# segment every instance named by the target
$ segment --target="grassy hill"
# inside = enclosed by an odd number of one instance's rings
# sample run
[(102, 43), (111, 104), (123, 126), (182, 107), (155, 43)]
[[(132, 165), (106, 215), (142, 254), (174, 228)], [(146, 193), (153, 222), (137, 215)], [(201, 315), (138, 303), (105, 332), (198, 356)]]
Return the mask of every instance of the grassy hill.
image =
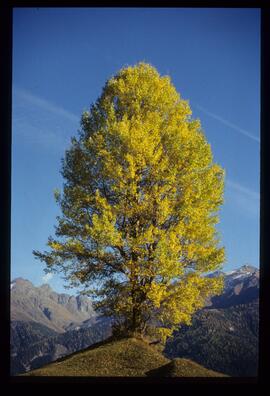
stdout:
[(157, 377), (226, 377), (226, 375), (210, 370), (188, 359), (176, 358), (168, 363), (148, 373), (148, 376)]
[(202, 377), (225, 376), (221, 374), (207, 369), (186, 359), (176, 359), (172, 361), (165, 357), (152, 346), (143, 341), (133, 338), (127, 338), (119, 340), (110, 339), (94, 345), (82, 351), (73, 354), (58, 360), (39, 369), (23, 374), (25, 376), (64, 376), (113, 377), (143, 377), (147, 376), (174, 377)]

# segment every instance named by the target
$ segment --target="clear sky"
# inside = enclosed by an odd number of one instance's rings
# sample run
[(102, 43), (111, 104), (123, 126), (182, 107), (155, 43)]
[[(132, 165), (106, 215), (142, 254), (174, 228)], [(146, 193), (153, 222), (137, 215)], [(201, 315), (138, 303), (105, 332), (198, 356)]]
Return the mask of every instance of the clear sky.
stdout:
[[(13, 47), (13, 130), (12, 159), (12, 278), (23, 276), (39, 286), (43, 281), (43, 265), (33, 258), (32, 249), (44, 250), (49, 235), (54, 233), (55, 218), (60, 213), (53, 196), (53, 190), (61, 187), (63, 182), (60, 172), (61, 160), (72, 136), (77, 134), (81, 112), (87, 110), (100, 94), (105, 81), (126, 65), (133, 65), (140, 61), (151, 63), (162, 75), (169, 74), (175, 87), (184, 99), (188, 99), (195, 118), (200, 118), (207, 139), (211, 144), (215, 160), (226, 169), (225, 203), (220, 213), (219, 229), (228, 257), (223, 269), (228, 271), (247, 263), (259, 266), (259, 234), (260, 86), (260, 11), (256, 9), (108, 8), (38, 8), (18, 8), (14, 10)], [(49, 281), (57, 291), (63, 291), (63, 281), (55, 274)]]

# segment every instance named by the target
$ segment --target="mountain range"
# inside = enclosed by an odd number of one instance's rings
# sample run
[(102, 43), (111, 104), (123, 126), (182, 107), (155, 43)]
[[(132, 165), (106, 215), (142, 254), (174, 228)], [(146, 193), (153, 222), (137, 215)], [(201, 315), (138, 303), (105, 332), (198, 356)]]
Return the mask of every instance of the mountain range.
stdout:
[[(203, 309), (197, 312), (193, 317), (191, 326), (182, 326), (174, 333), (172, 338), (168, 339), (164, 352), (165, 356), (172, 358), (184, 358), (191, 359), (209, 369), (215, 370), (231, 376), (241, 377), (257, 375), (258, 361), (259, 306), (259, 269), (246, 265), (238, 269), (227, 273), (221, 273), (224, 277), (224, 292), (219, 296), (213, 296)], [(209, 276), (216, 276), (221, 272), (212, 274)]]
[(59, 294), (53, 291), (49, 284), (44, 284), (39, 287), (35, 287), (31, 282), (22, 278), (16, 278), (11, 284), (11, 321), (35, 322), (45, 326), (50, 329), (59, 333), (62, 333), (78, 326), (83, 322), (88, 320), (95, 321), (96, 315), (91, 302), (86, 296), (72, 296), (63, 293)]
[[(170, 359), (181, 358), (191, 359), (211, 370), (215, 370), (233, 376), (255, 376), (257, 368), (258, 344), (258, 325), (259, 269), (246, 265), (228, 273), (216, 272), (207, 276), (224, 275), (225, 286), (222, 295), (213, 297), (207, 301), (205, 307), (194, 315), (191, 326), (181, 326), (167, 342), (163, 355)], [(16, 375), (42, 366), (57, 359), (90, 346), (107, 338), (111, 335), (111, 320), (97, 315), (89, 298), (85, 296), (72, 296), (62, 293), (57, 293), (47, 284), (36, 288), (30, 281), (20, 278), (12, 280), (11, 287), (11, 375)]]
[(10, 338), (11, 348), (11, 375), (15, 375), (41, 366), (46, 363), (53, 361), (63, 356), (67, 355), (104, 339), (111, 334), (110, 324), (110, 320), (106, 318), (98, 317), (93, 308), (90, 299), (85, 296), (73, 296), (63, 293), (56, 293), (47, 283), (37, 288), (29, 281), (22, 278), (15, 278), (11, 284), (11, 334)]

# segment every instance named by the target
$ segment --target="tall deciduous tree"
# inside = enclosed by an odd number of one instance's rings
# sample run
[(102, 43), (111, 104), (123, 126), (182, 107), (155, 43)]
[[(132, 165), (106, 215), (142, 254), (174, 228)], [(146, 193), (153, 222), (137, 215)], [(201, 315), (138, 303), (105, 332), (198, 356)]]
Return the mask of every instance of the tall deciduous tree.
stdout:
[(220, 241), (215, 228), (218, 218), (218, 211), (223, 199), (224, 173), (220, 166), (214, 163), (210, 147), (201, 128), (199, 120), (192, 119), (188, 102), (182, 99), (167, 76), (161, 77), (155, 68), (146, 63), (140, 63), (132, 67), (126, 67), (107, 82), (100, 97), (89, 112), (84, 112), (81, 121), (81, 129), (77, 138), (73, 138), (71, 146), (66, 152), (62, 167), (62, 174), (65, 181), (62, 193), (55, 193), (63, 215), (58, 220), (55, 238), (49, 237), (47, 252), (34, 251), (34, 255), (46, 263), (47, 271), (62, 271), (73, 286), (84, 285), (104, 314), (114, 317), (116, 329), (126, 332), (156, 333), (164, 340), (181, 323), (189, 323), (193, 313), (203, 305), (208, 295), (221, 291), (222, 279), (202, 276), (207, 272), (219, 269), (224, 261), (224, 248), (219, 245)]

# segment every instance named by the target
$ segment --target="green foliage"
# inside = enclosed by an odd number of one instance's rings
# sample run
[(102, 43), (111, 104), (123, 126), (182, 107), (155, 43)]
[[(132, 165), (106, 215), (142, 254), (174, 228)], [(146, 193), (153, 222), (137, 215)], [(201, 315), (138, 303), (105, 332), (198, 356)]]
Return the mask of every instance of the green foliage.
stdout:
[(219, 244), (219, 240), (215, 227), (218, 220), (217, 212), (223, 200), (223, 170), (213, 160), (210, 146), (206, 140), (199, 121), (191, 118), (191, 110), (187, 102), (181, 98), (167, 76), (161, 77), (154, 67), (140, 62), (137, 66), (124, 68), (106, 83), (101, 96), (88, 112), (82, 113), (80, 137), (73, 138), (70, 149), (66, 151), (62, 172), (65, 182), (63, 192), (54, 194), (62, 211), (56, 230), (56, 238), (49, 237), (49, 251), (43, 253), (35, 251), (35, 256), (45, 262), (49, 271), (61, 271), (73, 286), (83, 284), (96, 301), (96, 305), (104, 314), (116, 318), (115, 329), (124, 328), (125, 332), (154, 333), (164, 341), (179, 323), (189, 323), (192, 314), (203, 305), (207, 296), (219, 293), (222, 287), (222, 280), (217, 278), (206, 278), (202, 276), (205, 272), (219, 269), (224, 261), (224, 250)]

